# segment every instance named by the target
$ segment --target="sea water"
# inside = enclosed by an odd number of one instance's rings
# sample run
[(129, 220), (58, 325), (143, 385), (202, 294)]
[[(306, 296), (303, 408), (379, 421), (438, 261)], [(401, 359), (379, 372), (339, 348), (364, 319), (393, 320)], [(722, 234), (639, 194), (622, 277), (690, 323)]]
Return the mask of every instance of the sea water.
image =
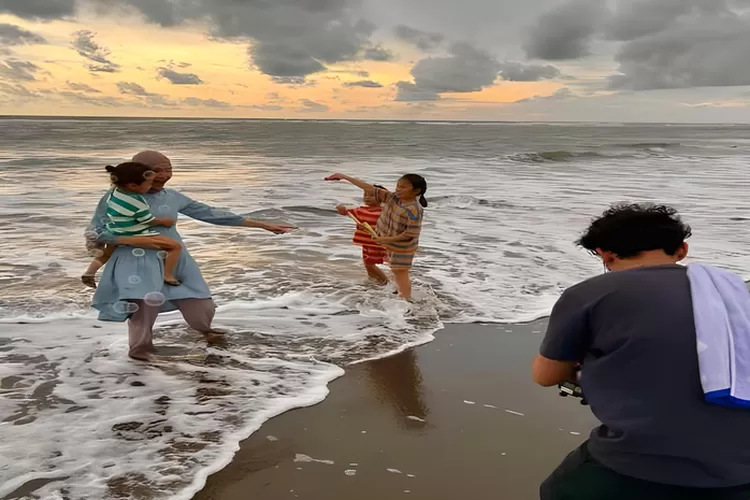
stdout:
[[(601, 264), (573, 244), (591, 218), (616, 201), (651, 201), (675, 205), (692, 226), (691, 260), (716, 264), (746, 276), (750, 275), (749, 126), (404, 123), (295, 121), (0, 119), (0, 497), (32, 489), (36, 498), (99, 499), (130, 496), (188, 499), (203, 486), (206, 477), (228, 463), (239, 444), (272, 415), (321, 401), (327, 393), (326, 385), (349, 364), (426, 342), (444, 323), (528, 321), (546, 315), (564, 288), (602, 271)], [(126, 324), (99, 323), (89, 307), (92, 293), (78, 280), (89, 261), (82, 236), (96, 203), (108, 187), (104, 166), (123, 161), (142, 149), (160, 149), (173, 159), (174, 177), (169, 186), (195, 199), (261, 219), (293, 223), (300, 229), (282, 237), (244, 228), (218, 227), (180, 218), (179, 229), (210, 286), (219, 307), (214, 326), (228, 330), (228, 344), (209, 348), (174, 313), (161, 316), (155, 340), (163, 352), (207, 356), (147, 365), (128, 360)], [(389, 186), (410, 171), (426, 176), (429, 186), (421, 246), (414, 269), (415, 299), (411, 305), (397, 299), (392, 290), (366, 284), (359, 249), (351, 244), (353, 223), (333, 211), (336, 204), (359, 205), (362, 193), (347, 184), (322, 182), (326, 175), (338, 171)]]

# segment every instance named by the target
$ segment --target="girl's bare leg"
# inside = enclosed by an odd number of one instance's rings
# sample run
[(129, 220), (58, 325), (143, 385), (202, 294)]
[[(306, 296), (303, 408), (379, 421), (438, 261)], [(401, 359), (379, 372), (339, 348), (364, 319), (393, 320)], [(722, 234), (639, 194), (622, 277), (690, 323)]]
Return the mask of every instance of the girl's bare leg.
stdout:
[(396, 269), (392, 269), (393, 275), (394, 273), (394, 278), (400, 297), (406, 300), (411, 300), (412, 288), (410, 277), (409, 269), (398, 268)]

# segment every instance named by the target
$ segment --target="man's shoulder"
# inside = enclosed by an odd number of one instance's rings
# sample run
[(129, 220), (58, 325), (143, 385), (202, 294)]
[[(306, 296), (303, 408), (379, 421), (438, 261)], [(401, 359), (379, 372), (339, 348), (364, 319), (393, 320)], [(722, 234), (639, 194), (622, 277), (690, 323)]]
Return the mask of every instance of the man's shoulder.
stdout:
[(687, 268), (675, 264), (674, 266), (662, 266), (646, 267), (622, 271), (604, 273), (587, 279), (567, 289), (564, 294), (582, 297), (588, 297), (602, 295), (616, 290), (624, 286), (630, 289), (643, 287), (647, 289), (652, 286), (655, 280), (661, 281), (673, 279), (684, 282), (687, 278)]

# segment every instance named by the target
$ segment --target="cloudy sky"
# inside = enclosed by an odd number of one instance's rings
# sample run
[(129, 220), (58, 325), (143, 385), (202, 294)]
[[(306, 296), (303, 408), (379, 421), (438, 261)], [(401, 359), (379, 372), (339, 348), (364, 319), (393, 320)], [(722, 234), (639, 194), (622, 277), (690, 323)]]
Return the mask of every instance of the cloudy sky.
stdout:
[(750, 0), (0, 0), (0, 114), (228, 117), (581, 121), (750, 122)]

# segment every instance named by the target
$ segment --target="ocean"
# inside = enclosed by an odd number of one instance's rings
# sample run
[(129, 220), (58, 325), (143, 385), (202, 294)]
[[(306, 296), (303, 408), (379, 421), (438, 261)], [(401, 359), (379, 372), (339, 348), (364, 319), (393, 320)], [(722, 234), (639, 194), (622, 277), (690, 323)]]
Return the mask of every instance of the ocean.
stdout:
[[(228, 464), (239, 443), (275, 414), (323, 400), (327, 383), (342, 374), (344, 366), (424, 343), (445, 323), (522, 322), (545, 316), (564, 288), (603, 271), (600, 263), (573, 244), (590, 219), (617, 201), (648, 201), (672, 204), (694, 229), (690, 260), (716, 264), (750, 278), (750, 202), (747, 170), (750, 157), (750, 126), (723, 126), (507, 123), (77, 119), (14, 119), (0, 119), (0, 498), (85, 499), (134, 498), (187, 500), (202, 487), (207, 476)], [(89, 306), (92, 293), (78, 281), (88, 262), (83, 234), (95, 206), (108, 187), (104, 166), (123, 161), (142, 149), (158, 149), (172, 158), (175, 173), (170, 186), (197, 200), (262, 219), (294, 223), (300, 229), (282, 237), (242, 228), (217, 227), (180, 218), (179, 229), (214, 293), (219, 308), (214, 326), (228, 330), (228, 344), (209, 348), (173, 313), (160, 317), (156, 345), (182, 353), (205, 353), (207, 358), (145, 365), (128, 361), (126, 324), (99, 323)], [(358, 205), (362, 193), (346, 184), (322, 182), (331, 172), (342, 172), (392, 187), (402, 174), (414, 172), (427, 177), (429, 203), (414, 272), (415, 294), (412, 305), (396, 299), (391, 290), (367, 285), (358, 248), (350, 243), (354, 225), (333, 211), (336, 204)]]

